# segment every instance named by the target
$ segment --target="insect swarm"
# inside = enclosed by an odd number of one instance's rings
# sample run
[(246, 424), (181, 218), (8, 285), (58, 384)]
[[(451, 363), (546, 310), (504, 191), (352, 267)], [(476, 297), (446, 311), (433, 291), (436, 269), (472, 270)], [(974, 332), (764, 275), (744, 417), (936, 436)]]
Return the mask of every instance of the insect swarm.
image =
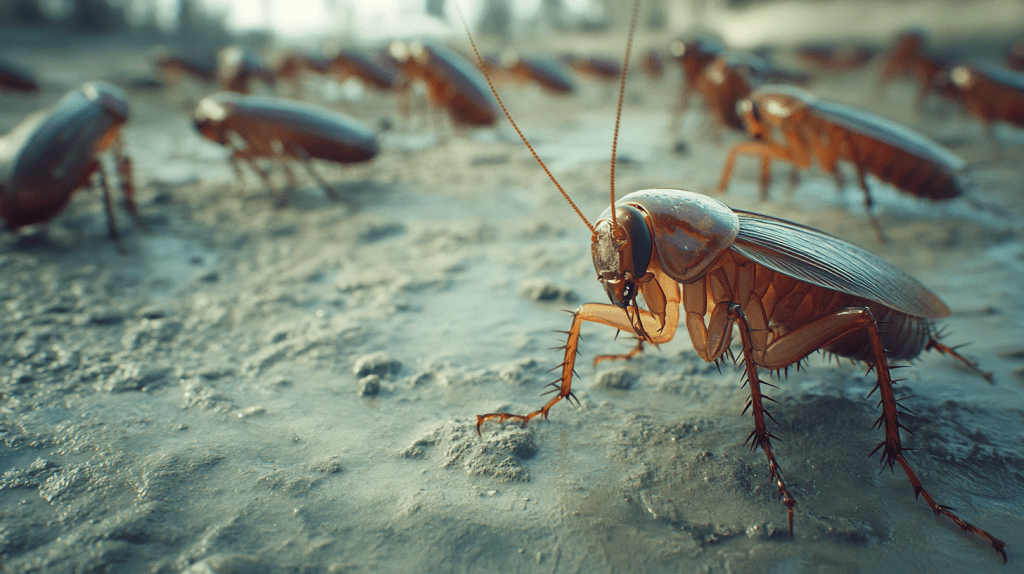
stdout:
[[(739, 358), (751, 393), (743, 412), (750, 410), (755, 424), (746, 440), (765, 453), (778, 497), (786, 504), (791, 538), (796, 503), (776, 459), (767, 420), (773, 417), (765, 408), (759, 369), (782, 371), (819, 350), (866, 363), (877, 378), (869, 397), (877, 392), (882, 412), (875, 424), (885, 435), (872, 454), (880, 452), (883, 468), (899, 465), (908, 477), (916, 497), (922, 496), (935, 514), (946, 516), (964, 531), (983, 537), (1006, 562), (1005, 542), (960, 518), (950, 507), (935, 502), (907, 461), (900, 433), (904, 411), (894, 393), (889, 360), (911, 360), (929, 348), (947, 354), (974, 368), (975, 364), (940, 342), (932, 321), (951, 314), (945, 304), (905, 272), (862, 249), (833, 236), (790, 221), (731, 208), (713, 198), (677, 189), (651, 189), (634, 192), (615, 202), (614, 182), (616, 142), (626, 75), (624, 66), (612, 149), (611, 204), (594, 225), (589, 222), (540, 159), (503, 106), (507, 117), (535, 158), (592, 233), (592, 256), (597, 276), (612, 304), (586, 303), (574, 311), (558, 379), (549, 385), (558, 393), (541, 408), (525, 415), (500, 412), (477, 415), (477, 433), (486, 421), (529, 423), (564, 399), (575, 400), (571, 386), (583, 322), (599, 323), (634, 335), (641, 341), (633, 355), (646, 343), (659, 344), (671, 341), (679, 325), (681, 305), (685, 327), (699, 356), (707, 362), (718, 361), (729, 351), (734, 326), (738, 327), (742, 352)], [(625, 57), (627, 64), (636, 18), (635, 7)], [(647, 308), (642, 309), (636, 296), (642, 295)]]
[[(204, 98), (197, 106), (194, 117), (196, 129), (206, 138), (231, 149), (231, 161), (239, 181), (243, 180), (240, 164), (243, 160), (260, 176), (264, 183), (277, 197), (279, 206), (286, 204), (290, 193), (297, 186), (295, 176), (286, 161), (296, 160), (303, 164), (311, 175), (332, 199), (335, 195), (333, 189), (312, 169), (311, 160), (318, 159), (343, 164), (369, 161), (378, 153), (378, 145), (374, 133), (346, 116), (311, 104), (280, 98), (249, 96), (228, 92), (222, 92)], [(290, 186), (287, 193), (278, 193), (270, 180), (269, 174), (255, 162), (259, 157), (278, 160), (285, 170)]]
[(103, 191), (110, 237), (116, 241), (118, 237), (106, 173), (96, 155), (109, 150), (113, 153), (127, 211), (137, 220), (131, 160), (122, 152), (121, 127), (128, 119), (129, 108), (125, 93), (111, 83), (86, 82), (80, 89), (69, 92), (54, 106), (30, 115), (0, 139), (0, 215), (11, 230), (50, 220), (68, 204), (74, 192), (88, 184), (96, 173)]

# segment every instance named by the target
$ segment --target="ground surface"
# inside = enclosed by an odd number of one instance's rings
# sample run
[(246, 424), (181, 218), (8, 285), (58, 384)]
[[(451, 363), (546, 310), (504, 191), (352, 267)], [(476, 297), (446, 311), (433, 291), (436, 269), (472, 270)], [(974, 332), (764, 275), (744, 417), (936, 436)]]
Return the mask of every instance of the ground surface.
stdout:
[[(752, 421), (739, 415), (747, 396), (737, 369), (704, 364), (684, 335), (629, 362), (590, 364), (594, 354), (626, 351), (633, 343), (605, 328), (586, 326), (576, 392), (582, 406), (557, 405), (547, 423), (474, 429), (476, 413), (538, 408), (569, 316), (561, 310), (605, 298), (591, 268), (589, 235), (507, 127), (440, 139), (425, 120), (403, 125), (389, 96), (334, 104), (374, 126), (387, 117), (398, 128), (381, 133), (382, 153), (372, 165), (328, 172), (344, 199), (333, 203), (305, 179), (290, 204), (281, 210), (252, 175), (240, 192), (221, 150), (193, 133), (185, 106), (202, 90), (131, 91), (133, 118), (124, 131), (138, 173), (140, 206), (148, 233), (120, 216), (126, 255), (107, 240), (99, 194), (84, 190), (47, 228), (0, 234), (0, 561), (10, 572), (514, 572), (696, 571), (701, 572), (1013, 572), (1024, 566), (1024, 338), (1021, 131), (1004, 130), (1005, 150), (998, 156), (977, 123), (937, 104), (926, 115), (913, 112), (911, 86), (895, 86), (879, 98), (871, 69), (815, 81), (815, 92), (911, 123), (970, 161), (973, 195), (995, 213), (961, 202), (933, 206), (880, 186), (878, 215), (890, 241), (878, 244), (854, 188), (837, 195), (831, 179), (812, 169), (790, 195), (780, 166), (772, 201), (757, 202), (756, 161), (742, 160), (726, 202), (820, 227), (871, 250), (909, 271), (950, 305), (947, 338), (995, 373), (995, 386), (933, 353), (899, 372), (905, 404), (920, 417), (909, 421), (913, 465), (934, 497), (1008, 542), (1008, 566), (982, 541), (933, 516), (900, 473), (881, 472), (869, 453), (881, 436), (869, 428), (877, 415), (864, 367), (829, 364), (815, 357), (774, 391), (778, 456), (798, 500), (794, 540), (787, 537), (785, 509), (773, 496), (764, 457), (743, 445)], [(586, 83), (580, 95), (561, 100), (529, 88), (504, 87), (512, 113), (589, 218), (607, 206), (607, 166), (614, 113), (610, 89)], [(617, 188), (679, 187), (711, 194), (733, 134), (716, 137), (696, 110), (681, 129), (688, 153), (678, 154), (666, 129), (676, 76), (659, 85), (637, 78), (628, 89)], [(145, 53), (93, 39), (71, 54), (35, 45), (9, 53), (47, 71), (48, 85), (39, 97), (0, 94), (0, 131), (87, 79), (147, 73)]]

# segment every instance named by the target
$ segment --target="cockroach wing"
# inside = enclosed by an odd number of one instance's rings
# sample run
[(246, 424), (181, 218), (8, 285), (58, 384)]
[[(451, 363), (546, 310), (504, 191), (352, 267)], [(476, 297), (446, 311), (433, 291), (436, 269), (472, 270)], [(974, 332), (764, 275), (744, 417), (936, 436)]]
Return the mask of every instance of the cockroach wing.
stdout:
[(887, 144), (893, 148), (942, 166), (954, 173), (961, 170), (967, 165), (961, 158), (925, 136), (907, 127), (871, 113), (838, 103), (815, 99), (810, 104), (816, 114), (824, 119), (854, 132), (862, 134)]
[(735, 209), (741, 226), (732, 248), (742, 255), (777, 272), (814, 285), (863, 298), (886, 306), (911, 316), (927, 318), (939, 318), (951, 315), (948, 307), (925, 287), (900, 269), (867, 251), (829, 234), (785, 220)]

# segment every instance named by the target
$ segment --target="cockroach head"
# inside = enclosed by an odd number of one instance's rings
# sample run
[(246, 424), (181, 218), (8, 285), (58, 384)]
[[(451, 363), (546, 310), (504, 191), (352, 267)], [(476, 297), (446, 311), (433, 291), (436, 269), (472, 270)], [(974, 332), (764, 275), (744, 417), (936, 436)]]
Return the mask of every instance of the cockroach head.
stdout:
[(651, 232), (641, 210), (629, 205), (617, 205), (616, 210), (616, 223), (614, 227), (610, 218), (603, 218), (597, 222), (592, 239), (592, 256), (599, 280), (604, 287), (612, 303), (621, 308), (626, 308), (635, 301), (637, 290), (636, 281), (645, 275), (653, 252), (653, 241)]
[(219, 143), (224, 143), (221, 125), (232, 113), (237, 105), (234, 100), (236, 96), (230, 93), (225, 92), (209, 96), (200, 100), (194, 114), (194, 123), (197, 130), (205, 137)]

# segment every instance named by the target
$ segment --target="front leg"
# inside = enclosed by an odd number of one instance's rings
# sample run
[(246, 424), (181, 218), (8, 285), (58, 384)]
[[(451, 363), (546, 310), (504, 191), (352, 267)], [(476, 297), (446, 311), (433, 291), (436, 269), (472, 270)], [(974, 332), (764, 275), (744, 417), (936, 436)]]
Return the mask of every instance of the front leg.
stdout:
[(563, 362), (557, 368), (561, 369), (560, 377), (548, 385), (557, 389), (557, 395), (541, 408), (526, 415), (520, 415), (501, 412), (477, 415), (477, 433), (485, 421), (496, 420), (500, 423), (509, 420), (521, 421), (524, 426), (532, 419), (542, 414), (546, 419), (551, 408), (563, 399), (577, 400), (571, 390), (571, 385), (576, 357), (579, 351), (580, 328), (585, 320), (610, 326), (619, 330), (636, 333), (633, 321), (638, 321), (649, 342), (656, 344), (667, 342), (674, 336), (678, 320), (678, 287), (675, 287), (676, 297), (668, 300), (672, 312), (666, 312), (667, 318), (664, 324), (660, 318), (649, 311), (637, 309), (630, 314), (624, 309), (612, 305), (592, 303), (581, 305), (573, 315), (573, 322), (568, 332), (568, 337), (565, 345)]

